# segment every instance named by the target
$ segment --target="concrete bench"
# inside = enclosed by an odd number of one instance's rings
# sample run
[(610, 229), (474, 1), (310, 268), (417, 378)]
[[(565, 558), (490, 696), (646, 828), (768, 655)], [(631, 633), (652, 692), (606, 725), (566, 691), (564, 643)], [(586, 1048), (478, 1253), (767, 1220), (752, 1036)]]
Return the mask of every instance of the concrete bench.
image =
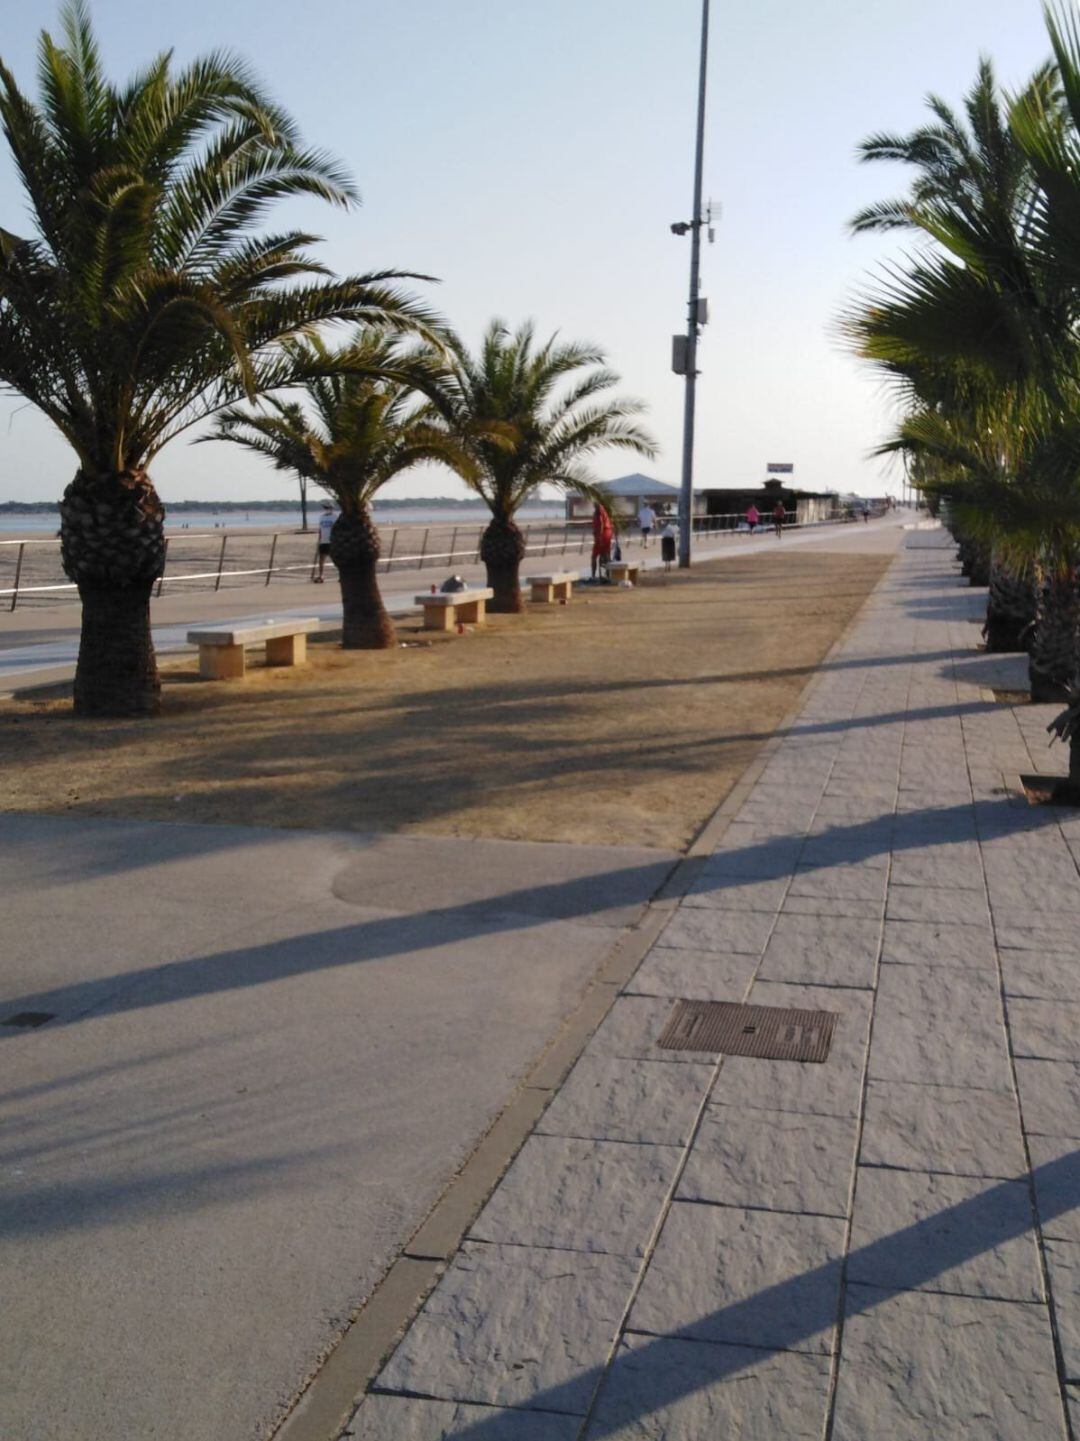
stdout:
[(306, 638), (309, 633), (320, 630), (320, 621), (314, 617), (282, 621), (270, 621), (237, 627), (209, 627), (191, 630), (187, 634), (188, 643), (199, 645), (199, 672), (203, 679), (219, 680), (244, 678), (245, 670), (245, 648), (265, 642), (267, 664), (291, 666), (303, 663), (306, 659)]
[(572, 595), (572, 587), (579, 577), (577, 572), (563, 572), (544, 575), (526, 577), (526, 582), (531, 588), (531, 600), (536, 603), (570, 602)]
[(414, 598), (414, 603), (424, 609), (424, 630), (451, 631), (459, 621), (479, 625), (486, 624), (486, 602), (493, 598), (494, 590), (486, 588), (468, 588), (464, 590), (449, 592), (438, 592), (419, 595)]
[(632, 585), (637, 585), (639, 572), (641, 568), (639, 563), (630, 561), (617, 561), (609, 563), (608, 573), (611, 580), (616, 583), (627, 581)]

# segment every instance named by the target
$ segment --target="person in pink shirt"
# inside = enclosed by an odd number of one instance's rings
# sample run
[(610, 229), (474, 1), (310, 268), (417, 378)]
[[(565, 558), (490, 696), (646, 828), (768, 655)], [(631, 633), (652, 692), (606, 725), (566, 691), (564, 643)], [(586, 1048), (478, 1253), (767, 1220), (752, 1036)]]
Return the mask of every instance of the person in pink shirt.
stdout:
[(746, 521), (749, 527), (750, 533), (753, 534), (760, 521), (760, 514), (755, 505), (751, 503), (746, 513)]

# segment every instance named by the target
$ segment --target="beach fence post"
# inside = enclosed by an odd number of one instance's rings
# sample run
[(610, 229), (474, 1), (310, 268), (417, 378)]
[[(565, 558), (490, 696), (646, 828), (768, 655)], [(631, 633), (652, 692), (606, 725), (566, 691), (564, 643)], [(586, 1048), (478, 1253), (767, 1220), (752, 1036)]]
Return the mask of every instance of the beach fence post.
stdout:
[(25, 542), (20, 542), (17, 558), (10, 611), (14, 611), (17, 604), (20, 580), (25, 549)]
[(481, 550), (484, 532), (482, 528), (478, 529), (476, 546), (475, 563), (479, 563), (481, 559)]
[(449, 562), (452, 569), (456, 556), (456, 540), (458, 532), (458, 528), (456, 525), (453, 530), (449, 550)]
[(421, 547), (417, 569), (422, 569), (427, 548), (429, 533), (429, 528), (426, 528), (424, 534)]
[(529, 546), (529, 538), (531, 530), (531, 526), (527, 525), (525, 530), (524, 541), (524, 550), (526, 557), (528, 556)]
[(386, 557), (386, 570), (383, 574), (387, 574), (390, 572), (394, 555), (398, 533), (398, 528), (394, 528), (391, 534), (391, 538), (390, 547)]
[(162, 572), (158, 580), (157, 588), (155, 593), (157, 598), (161, 598), (168, 558), (169, 538), (167, 535), (164, 540), (163, 555), (163, 563)]
[(278, 533), (275, 532), (272, 538), (272, 543), (268, 563), (265, 587), (269, 586), (274, 567), (275, 556), (278, 539)]
[(217, 572), (214, 589), (216, 593), (220, 588), (224, 561), (228, 536), (227, 533), (223, 535), (219, 554), (219, 558)]

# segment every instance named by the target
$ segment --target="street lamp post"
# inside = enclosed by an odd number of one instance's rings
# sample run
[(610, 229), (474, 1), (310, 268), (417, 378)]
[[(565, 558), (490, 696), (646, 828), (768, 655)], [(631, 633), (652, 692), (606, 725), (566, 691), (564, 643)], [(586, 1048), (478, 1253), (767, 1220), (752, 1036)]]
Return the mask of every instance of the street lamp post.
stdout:
[(678, 564), (680, 568), (690, 567), (691, 552), (693, 459), (697, 368), (696, 360), (699, 331), (702, 320), (702, 306), (699, 294), (701, 231), (708, 222), (702, 210), (703, 165), (710, 0), (703, 0), (699, 73), (696, 145), (692, 220), (688, 226), (680, 225), (671, 227), (677, 233), (691, 232), (690, 284), (685, 354), (685, 398), (681, 484), (678, 509), (679, 529), (679, 545)]

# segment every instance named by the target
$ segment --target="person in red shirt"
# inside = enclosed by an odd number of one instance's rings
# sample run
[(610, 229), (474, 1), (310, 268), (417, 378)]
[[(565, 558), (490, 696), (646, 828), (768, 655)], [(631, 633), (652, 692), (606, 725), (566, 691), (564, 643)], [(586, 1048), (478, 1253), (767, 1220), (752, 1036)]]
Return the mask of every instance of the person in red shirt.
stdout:
[(782, 501), (778, 500), (773, 510), (772, 515), (775, 535), (779, 538), (782, 537), (784, 524), (786, 517), (786, 511)]
[(598, 563), (606, 564), (610, 554), (614, 533), (611, 517), (603, 506), (598, 501), (594, 506), (592, 519), (593, 543), (591, 562), (591, 578), (596, 580)]

